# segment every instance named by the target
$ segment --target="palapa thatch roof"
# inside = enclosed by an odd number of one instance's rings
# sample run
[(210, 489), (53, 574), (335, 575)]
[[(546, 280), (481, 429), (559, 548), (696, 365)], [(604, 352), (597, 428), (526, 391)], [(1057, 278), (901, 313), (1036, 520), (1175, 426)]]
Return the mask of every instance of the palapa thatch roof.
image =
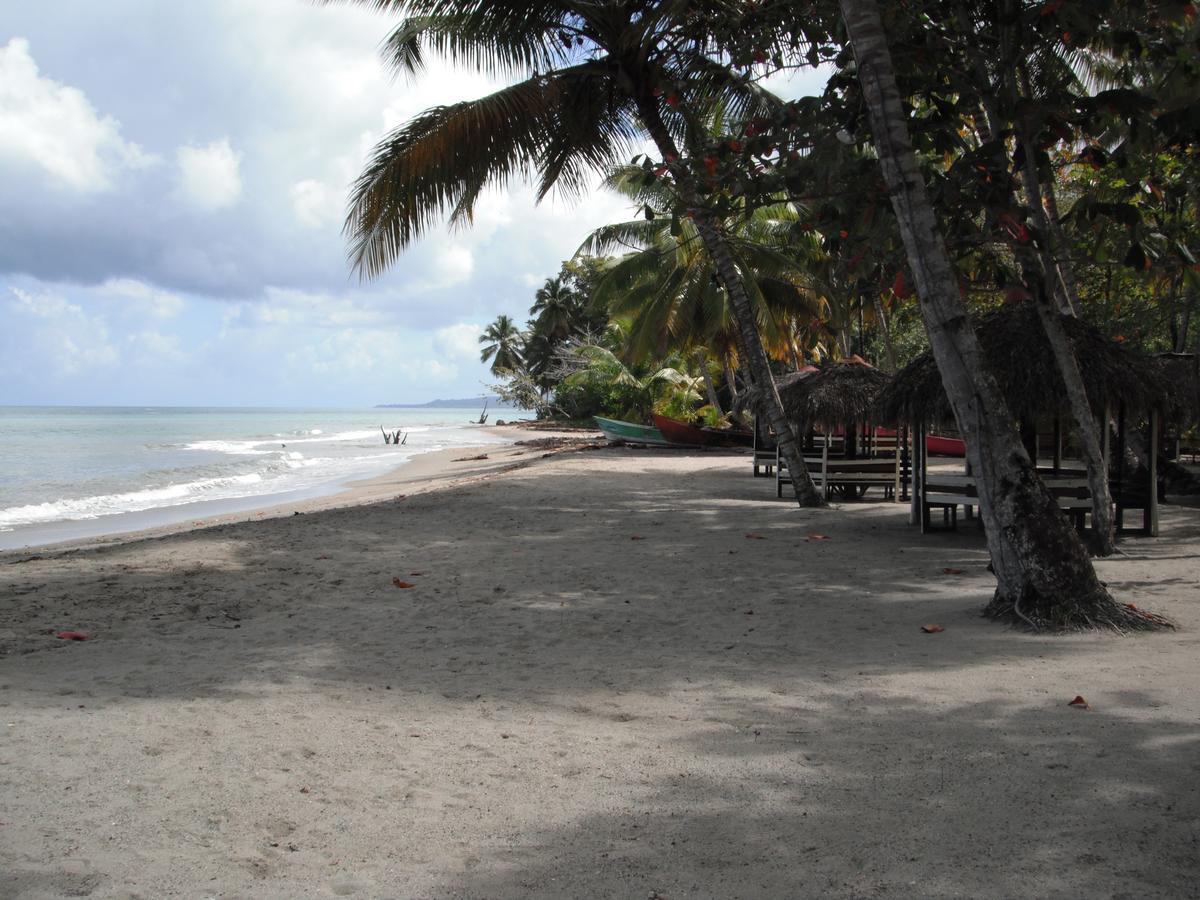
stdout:
[(785, 413), (795, 423), (807, 426), (847, 424), (873, 420), (875, 407), (879, 394), (889, 380), (887, 375), (855, 356), (847, 360), (829, 364), (803, 378), (791, 381), (781, 380), (777, 385)]
[(1159, 355), (1156, 360), (1161, 373), (1169, 388), (1168, 417), (1180, 425), (1189, 425), (1200, 424), (1200, 360), (1196, 354), (1176, 353), (1165, 353)]
[[(1035, 421), (1041, 415), (1070, 415), (1065, 388), (1033, 302), (1012, 303), (975, 318), (975, 328), (985, 360), (1016, 417)], [(1156, 362), (1129, 349), (1078, 318), (1062, 316), (1061, 320), (1077, 357), (1091, 406), (1099, 413), (1107, 403), (1115, 410), (1122, 402), (1130, 411), (1146, 411), (1165, 403), (1170, 389)], [(932, 422), (953, 420), (952, 411), (931, 351), (926, 351), (899, 372), (880, 396), (877, 411), (879, 421)]]

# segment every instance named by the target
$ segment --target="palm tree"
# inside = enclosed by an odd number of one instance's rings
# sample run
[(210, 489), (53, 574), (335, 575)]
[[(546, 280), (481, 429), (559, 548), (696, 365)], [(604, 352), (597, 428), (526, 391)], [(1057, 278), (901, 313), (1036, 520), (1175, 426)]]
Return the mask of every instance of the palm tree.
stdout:
[(491, 374), (499, 376), (506, 372), (515, 371), (522, 363), (521, 347), (522, 343), (522, 335), (510, 316), (501, 314), (487, 327), (478, 342), (485, 345), (481, 351), (480, 362), (486, 362), (492, 358)]
[(1033, 465), (1020, 442), (1006, 403), (993, 377), (986, 370), (967, 313), (941, 231), (916, 158), (883, 24), (875, 0), (839, 0), (855, 59), (881, 168), (894, 208), (921, 299), (919, 306), (945, 387), (967, 445), (970, 463), (979, 476), (980, 509), (998, 584), (989, 610), (990, 615), (1014, 621), (1044, 622), (1060, 626), (1105, 625), (1120, 628), (1153, 628), (1157, 621), (1116, 603), (1099, 581), (1081, 540), (1058, 511), (1057, 503), (1037, 477)]
[(537, 290), (534, 303), (529, 312), (536, 320), (536, 329), (555, 341), (562, 341), (578, 329), (577, 322), (580, 310), (580, 306), (570, 289), (564, 284), (561, 276), (547, 279), (542, 287)]
[[(481, 98), (427, 110), (382, 140), (354, 187), (346, 224), (354, 267), (366, 278), (380, 274), (443, 213), (449, 213), (450, 224), (468, 223), (483, 188), (525, 175), (535, 176), (539, 200), (556, 187), (567, 196), (580, 194), (591, 172), (627, 160), (647, 134), (665, 161), (680, 160), (680, 147), (698, 142), (702, 134), (693, 116), (718, 102), (735, 117), (767, 112), (771, 99), (751, 82), (730, 78), (727, 66), (703, 53), (704, 29), (696, 28), (690, 4), (623, 0), (529, 0), (342, 0), (405, 16), (385, 42), (384, 53), (399, 71), (419, 72), (430, 49), (489, 74), (524, 75), (525, 79)], [(680, 164), (671, 171), (730, 299), (746, 364), (757, 386), (761, 411), (775, 428), (780, 449), (792, 471), (802, 471), (802, 457), (782, 408), (756, 326), (754, 308), (720, 222), (705, 209), (696, 177)], [(812, 505), (823, 503), (818, 494), (802, 495), (803, 480), (795, 481), (799, 500)]]

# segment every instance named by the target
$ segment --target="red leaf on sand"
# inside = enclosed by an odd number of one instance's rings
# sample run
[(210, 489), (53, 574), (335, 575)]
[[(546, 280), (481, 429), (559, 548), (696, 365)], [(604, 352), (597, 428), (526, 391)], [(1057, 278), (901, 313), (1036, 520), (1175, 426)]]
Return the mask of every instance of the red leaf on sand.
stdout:
[(921, 632), (929, 634), (939, 633), (945, 631), (944, 627), (938, 624), (926, 624), (921, 626)]
[(1080, 709), (1090, 710), (1091, 708), (1087, 701), (1082, 696), (1078, 695), (1067, 705)]
[(829, 536), (823, 534), (815, 533), (810, 533), (807, 537), (807, 541), (819, 541), (830, 540)]
[(392, 583), (396, 588), (406, 589), (414, 587), (414, 585), (410, 583), (403, 581), (398, 578), (393, 578)]
[(636, 541), (645, 540), (644, 536), (638, 535), (632, 535), (630, 539)]
[(958, 575), (963, 574), (963, 570), (955, 568), (943, 568), (942, 572), (946, 575)]
[(746, 539), (762, 540), (766, 539), (762, 534), (756, 533), (746, 533), (745, 536)]
[(56, 637), (60, 639), (76, 641), (84, 641), (89, 639), (89, 636), (85, 633), (77, 631), (63, 631), (57, 633)]

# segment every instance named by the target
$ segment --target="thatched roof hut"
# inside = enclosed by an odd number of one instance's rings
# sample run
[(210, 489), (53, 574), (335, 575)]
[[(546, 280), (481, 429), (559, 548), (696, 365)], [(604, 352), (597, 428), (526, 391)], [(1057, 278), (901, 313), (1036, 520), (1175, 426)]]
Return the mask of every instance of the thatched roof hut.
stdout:
[[(1043, 415), (1070, 416), (1066, 390), (1054, 360), (1053, 353), (1032, 302), (1018, 302), (975, 318), (975, 328), (984, 357), (1015, 417), (1034, 420)], [(1099, 413), (1108, 405), (1115, 410), (1121, 403), (1130, 411), (1147, 411), (1168, 402), (1169, 386), (1156, 362), (1115, 342), (1094, 327), (1078, 319), (1064, 316), (1061, 320), (1079, 362), (1090, 404)], [(931, 351), (926, 351), (901, 370), (881, 393), (876, 411), (879, 421), (930, 422), (949, 421), (954, 417)]]
[(880, 393), (890, 380), (887, 375), (856, 357), (827, 365), (801, 379), (777, 385), (785, 412), (792, 421), (804, 425), (844, 425), (875, 420), (875, 408)]

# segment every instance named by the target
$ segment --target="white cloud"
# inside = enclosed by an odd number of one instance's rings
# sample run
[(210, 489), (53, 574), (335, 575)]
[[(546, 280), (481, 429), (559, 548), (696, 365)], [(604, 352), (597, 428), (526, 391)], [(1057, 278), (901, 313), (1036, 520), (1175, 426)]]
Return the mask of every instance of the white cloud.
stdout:
[(133, 353), (134, 362), (143, 364), (178, 363), (184, 361), (187, 357), (181, 346), (180, 337), (146, 329), (126, 336), (126, 341)]
[(103, 191), (111, 188), (114, 175), (123, 168), (141, 168), (158, 161), (135, 144), (122, 139), (118, 122), (110, 116), (100, 116), (82, 91), (41, 76), (27, 40), (14, 37), (0, 49), (0, 161), (11, 160), (40, 168), (59, 184), (81, 192)]
[(177, 149), (177, 159), (180, 171), (180, 190), (184, 198), (193, 206), (204, 211), (214, 211), (231, 206), (240, 198), (242, 191), (240, 168), (241, 154), (234, 151), (228, 139), (224, 138), (201, 147), (185, 146)]
[(445, 356), (453, 358), (465, 358), (473, 361), (478, 358), (480, 345), (478, 340), (483, 328), (476, 323), (459, 323), (454, 325), (439, 329), (434, 333), (433, 344), (434, 349)]
[(314, 179), (305, 179), (294, 184), (290, 190), (294, 216), (301, 224), (309, 228), (321, 228), (341, 223), (345, 201), (344, 192)]
[(71, 377), (87, 370), (114, 367), (120, 360), (120, 352), (110, 341), (109, 330), (103, 318), (86, 315), (82, 307), (54, 294), (29, 292), (16, 287), (9, 287), (15, 301), (8, 304), (10, 312), (40, 320), (20, 328), (26, 350), (34, 353), (42, 367), (61, 377)]
[(136, 315), (147, 315), (161, 319), (171, 318), (178, 315), (184, 310), (185, 302), (181, 297), (171, 292), (159, 289), (135, 279), (123, 278), (108, 280), (98, 288), (98, 294), (122, 299), (125, 310)]

